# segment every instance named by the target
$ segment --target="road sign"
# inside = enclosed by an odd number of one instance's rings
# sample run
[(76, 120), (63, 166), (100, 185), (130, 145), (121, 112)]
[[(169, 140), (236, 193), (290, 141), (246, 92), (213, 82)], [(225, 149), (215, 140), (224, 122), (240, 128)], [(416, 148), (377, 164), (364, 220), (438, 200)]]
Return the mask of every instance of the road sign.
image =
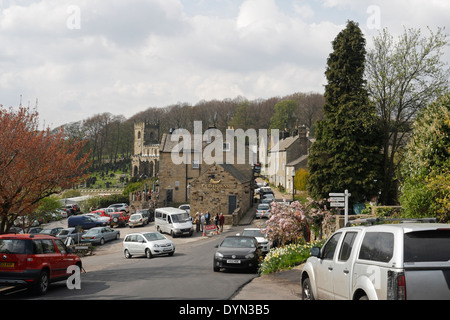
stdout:
[(343, 202), (345, 201), (345, 197), (330, 197), (329, 201), (332, 202)]
[(343, 202), (330, 202), (330, 206), (333, 207), (345, 207), (345, 203)]
[(332, 197), (344, 197), (345, 195), (345, 193), (329, 193), (329, 196)]

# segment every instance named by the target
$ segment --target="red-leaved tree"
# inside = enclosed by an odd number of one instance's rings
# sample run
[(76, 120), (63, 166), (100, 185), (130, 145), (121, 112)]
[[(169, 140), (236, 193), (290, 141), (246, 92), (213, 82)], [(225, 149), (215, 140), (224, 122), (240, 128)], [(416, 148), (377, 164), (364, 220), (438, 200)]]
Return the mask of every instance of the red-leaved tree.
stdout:
[(89, 164), (88, 160), (89, 154), (81, 153), (87, 141), (67, 139), (62, 130), (53, 133), (49, 128), (39, 131), (38, 116), (37, 111), (22, 107), (15, 111), (11, 108), (7, 109), (0, 105), (0, 233), (7, 232), (17, 218), (31, 214), (36, 208), (41, 200), (46, 197), (72, 186), (80, 181), (83, 177)]

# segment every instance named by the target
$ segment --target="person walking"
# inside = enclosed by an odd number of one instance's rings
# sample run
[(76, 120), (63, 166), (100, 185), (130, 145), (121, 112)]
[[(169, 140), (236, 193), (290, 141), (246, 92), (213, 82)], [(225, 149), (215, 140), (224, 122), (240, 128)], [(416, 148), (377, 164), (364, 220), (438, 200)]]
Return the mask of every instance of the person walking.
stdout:
[(216, 215), (214, 218), (214, 220), (217, 232), (219, 229), (220, 222), (219, 219), (219, 215), (217, 212)]
[(200, 230), (200, 223), (199, 214), (198, 211), (195, 215), (194, 222), (196, 226), (196, 232), (199, 232)]

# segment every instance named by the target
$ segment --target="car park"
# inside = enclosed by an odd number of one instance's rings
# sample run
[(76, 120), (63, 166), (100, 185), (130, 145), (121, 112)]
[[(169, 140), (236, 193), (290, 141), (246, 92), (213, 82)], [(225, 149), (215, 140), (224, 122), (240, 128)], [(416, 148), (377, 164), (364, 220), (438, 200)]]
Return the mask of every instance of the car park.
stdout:
[(258, 243), (255, 237), (243, 236), (226, 236), (220, 245), (216, 246), (217, 249), (214, 255), (213, 264), (213, 269), (216, 273), (222, 269), (220, 268), (231, 269), (248, 269), (256, 272), (259, 264), (259, 260), (262, 255), (261, 251), (259, 248)]
[(124, 256), (128, 259), (136, 255), (140, 256), (145, 255), (148, 259), (158, 255), (166, 255), (172, 256), (175, 251), (175, 247), (174, 243), (159, 232), (144, 232), (142, 233), (135, 233), (129, 234), (124, 238), (123, 245), (123, 250)]
[(81, 259), (76, 255), (71, 253), (61, 240), (50, 235), (38, 234), (8, 234), (6, 235), (0, 235), (0, 285), (31, 287), (36, 293), (41, 295), (46, 293), (50, 283), (67, 279), (73, 273), (68, 271), (69, 266), (78, 266), (81, 270), (82, 264)]
[(124, 212), (115, 212), (110, 215), (110, 221), (109, 223), (111, 227), (117, 226), (120, 227), (124, 227), (128, 224), (129, 218), (129, 216)]
[[(437, 300), (450, 300), (450, 241), (450, 225), (444, 224), (401, 221), (402, 223), (347, 227), (337, 230), (327, 241), (322, 248), (312, 248), (310, 257), (303, 268), (301, 277), (302, 289), (302, 298), (311, 300), (318, 299), (384, 300), (428, 299)], [(372, 221), (366, 218), (364, 222)]]
[(269, 252), (271, 247), (269, 239), (265, 236), (260, 228), (245, 228), (242, 232), (242, 233), (237, 235), (255, 237), (258, 243), (258, 245), (261, 250), (263, 254), (265, 254)]
[(120, 231), (112, 229), (109, 227), (97, 227), (89, 230), (84, 234), (83, 234), (81, 238), (81, 242), (87, 243), (98, 244), (103, 245), (105, 242), (119, 239), (120, 237)]
[(147, 217), (140, 213), (136, 213), (131, 215), (128, 221), (128, 225), (131, 229), (132, 228), (136, 226), (143, 226), (148, 223), (148, 217)]
[(256, 218), (270, 218), (271, 212), (271, 208), (270, 203), (259, 203), (256, 210)]
[(165, 208), (159, 208), (155, 210), (155, 225), (158, 232), (171, 234), (172, 237), (186, 235), (192, 236), (194, 229), (190, 215), (184, 210), (177, 208), (167, 207)]

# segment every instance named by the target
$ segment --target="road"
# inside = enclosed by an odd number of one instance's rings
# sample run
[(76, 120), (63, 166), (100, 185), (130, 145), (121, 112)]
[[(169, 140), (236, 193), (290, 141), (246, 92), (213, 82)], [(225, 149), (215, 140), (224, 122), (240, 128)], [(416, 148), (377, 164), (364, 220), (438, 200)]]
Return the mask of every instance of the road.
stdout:
[(233, 235), (241, 231), (244, 227), (227, 227), (222, 234), (203, 237), (199, 234), (186, 238), (175, 238), (176, 252), (172, 257), (162, 256), (149, 259), (142, 257), (127, 259), (123, 256), (121, 243), (125, 234), (148, 230), (154, 230), (153, 224), (145, 227), (132, 229), (128, 228), (120, 228), (121, 234), (121, 239), (106, 244), (98, 249), (95, 255), (81, 258), (86, 272), (81, 274), (81, 289), (68, 289), (64, 281), (51, 285), (47, 294), (41, 297), (32, 296), (28, 291), (19, 291), (6, 294), (0, 293), (0, 299), (58, 300), (63, 299), (88, 300), (169, 299), (184, 300), (182, 299), (197, 300), (209, 299), (225, 300), (229, 299), (245, 284), (258, 275), (252, 273), (231, 271), (213, 272), (212, 263), (216, 245), (227, 235)]

